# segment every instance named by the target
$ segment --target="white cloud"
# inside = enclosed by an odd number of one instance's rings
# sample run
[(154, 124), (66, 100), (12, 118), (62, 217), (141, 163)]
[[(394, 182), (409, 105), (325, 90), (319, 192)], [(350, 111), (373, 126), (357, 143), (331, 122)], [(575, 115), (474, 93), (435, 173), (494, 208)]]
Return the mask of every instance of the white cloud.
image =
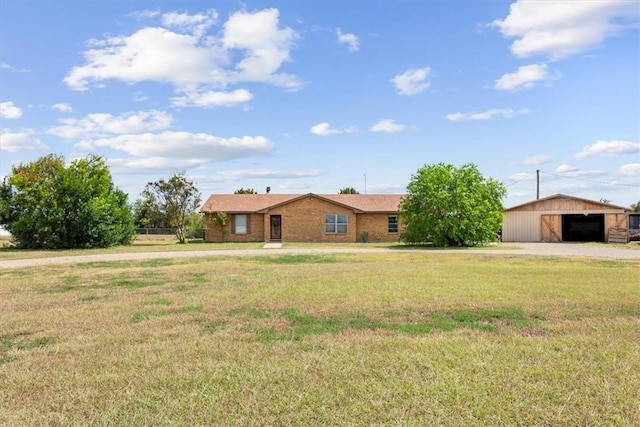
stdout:
[(575, 155), (574, 158), (581, 159), (595, 156), (612, 155), (620, 155), (631, 154), (640, 152), (640, 143), (636, 143), (629, 141), (616, 140), (610, 141), (599, 140), (591, 145), (584, 147), (581, 152)]
[(188, 92), (184, 96), (171, 98), (173, 105), (180, 107), (209, 107), (218, 106), (229, 107), (250, 101), (254, 96), (248, 91), (244, 89), (238, 89), (231, 92), (209, 91), (202, 92), (200, 93)]
[(359, 38), (355, 34), (351, 33), (342, 33), (341, 27), (336, 29), (336, 34), (338, 38), (338, 43), (342, 43), (347, 45), (350, 52), (353, 52), (359, 50)]
[(249, 136), (225, 138), (203, 133), (179, 132), (166, 131), (161, 133), (128, 134), (107, 138), (96, 139), (80, 143), (79, 147), (86, 149), (94, 147), (106, 147), (140, 157), (173, 159), (201, 164), (214, 161), (219, 161), (270, 154), (274, 146), (267, 138), (260, 136), (253, 137)]
[(196, 36), (188, 34), (179, 34), (163, 28), (149, 27), (140, 30), (129, 36), (112, 37), (101, 41), (95, 40), (91, 42), (93, 48), (85, 52), (86, 65), (74, 67), (64, 80), (73, 90), (86, 90), (90, 82), (117, 79), (132, 83), (146, 81), (166, 82), (180, 88), (224, 79), (224, 73), (220, 66), (226, 61), (226, 53), (220, 48), (202, 45)]
[(69, 103), (59, 103), (52, 105), (52, 109), (62, 112), (72, 112), (73, 110)]
[(400, 132), (406, 129), (406, 125), (398, 124), (393, 120), (386, 119), (380, 121), (372, 126), (370, 130), (374, 132), (380, 132), (391, 133)]
[[(65, 83), (74, 90), (87, 90), (90, 84), (112, 79), (133, 83), (148, 81), (172, 84), (178, 92), (199, 90), (198, 92), (225, 87), (228, 83), (247, 82), (261, 82), (282, 86), (288, 89), (299, 89), (303, 84), (294, 76), (276, 73), (281, 65), (290, 58), (289, 52), (297, 35), (291, 28), (279, 28), (279, 14), (277, 9), (267, 9), (256, 13), (238, 12), (231, 15), (224, 25), (221, 39), (206, 32), (218, 16), (213, 11), (203, 14), (192, 15), (173, 13), (162, 15), (162, 22), (171, 29), (160, 27), (145, 27), (129, 35), (122, 35), (89, 42), (89, 49), (84, 52), (85, 64), (74, 67), (64, 79)], [(237, 57), (242, 57), (239, 61), (232, 61)]]
[(173, 121), (173, 117), (169, 114), (158, 110), (152, 110), (148, 111), (131, 112), (116, 116), (105, 113), (96, 113), (87, 115), (85, 118), (79, 119), (68, 118), (57, 121), (62, 125), (50, 128), (47, 133), (63, 138), (69, 139), (80, 138), (92, 138), (99, 137), (111, 134), (122, 134), (161, 130), (170, 127)]
[(401, 74), (396, 75), (393, 79), (391, 79), (398, 94), (403, 95), (412, 95), (420, 93), (429, 88), (430, 82), (427, 80), (430, 73), (430, 67), (423, 67), (425, 68), (411, 69)]
[[(597, 1), (589, 0), (565, 0), (543, 1), (518, 0), (511, 5), (509, 15), (503, 20), (494, 20), (491, 25), (499, 28), (503, 35), (516, 39), (511, 46), (512, 53), (518, 57), (529, 57), (535, 55), (545, 55), (554, 61), (597, 47), (608, 37), (615, 35), (627, 27), (632, 27), (631, 22), (637, 22), (639, 9), (636, 1), (620, 0)], [(626, 19), (628, 25), (623, 24)]]
[(7, 129), (0, 130), (0, 150), (4, 150), (13, 153), (23, 151), (42, 151), (47, 149), (48, 147), (42, 143), (39, 139), (33, 136), (33, 130), (29, 129), (18, 132), (13, 132)]
[(547, 155), (535, 155), (537, 156), (532, 156), (525, 158), (522, 162), (523, 164), (532, 165), (538, 165), (547, 163), (552, 161), (551, 157)]
[(550, 78), (547, 68), (547, 64), (533, 64), (519, 67), (517, 71), (513, 73), (509, 73), (505, 74), (496, 81), (494, 87), (497, 90), (504, 90), (513, 91), (521, 89), (533, 88), (538, 82), (543, 81), (551, 79)]
[(330, 123), (324, 122), (313, 126), (310, 128), (310, 132), (316, 135), (322, 136), (326, 136), (334, 134), (349, 133), (354, 133), (356, 129), (352, 127), (340, 129), (331, 128)]
[(8, 119), (17, 119), (21, 117), (23, 113), (19, 107), (15, 106), (13, 102), (8, 101), (0, 103), (0, 117)]
[(199, 37), (210, 27), (217, 23), (218, 17), (218, 13), (214, 10), (210, 10), (205, 13), (199, 13), (191, 15), (186, 13), (170, 12), (162, 14), (161, 18), (162, 24), (168, 27), (173, 27), (194, 32)]
[(152, 171), (167, 171), (184, 170), (201, 166), (207, 159), (177, 159), (157, 157), (147, 157), (145, 158), (113, 158), (107, 159), (112, 173), (133, 174), (143, 174)]
[(625, 177), (633, 177), (640, 176), (640, 163), (629, 163), (631, 164), (627, 164), (620, 166), (616, 172), (616, 174)]
[(255, 13), (239, 12), (233, 13), (224, 25), (223, 45), (227, 50), (236, 49), (244, 50), (244, 58), (236, 66), (236, 72), (230, 77), (231, 81), (260, 81), (267, 82), (293, 90), (299, 89), (301, 84), (294, 76), (283, 74), (275, 74), (281, 65), (290, 58), (290, 51), (297, 36), (296, 32), (290, 28), (279, 28), (279, 11), (275, 9), (267, 9)]
[(556, 168), (555, 172), (559, 174), (566, 174), (571, 172), (575, 172), (579, 170), (577, 167), (572, 166), (568, 164), (562, 164)]
[(473, 112), (463, 113), (459, 112), (446, 115), (446, 118), (451, 121), (458, 121), (481, 120), (489, 120), (497, 116), (501, 116), (505, 118), (512, 118), (518, 115), (524, 115), (529, 113), (531, 111), (528, 109), (522, 109), (518, 110), (508, 109), (491, 109), (484, 112)]

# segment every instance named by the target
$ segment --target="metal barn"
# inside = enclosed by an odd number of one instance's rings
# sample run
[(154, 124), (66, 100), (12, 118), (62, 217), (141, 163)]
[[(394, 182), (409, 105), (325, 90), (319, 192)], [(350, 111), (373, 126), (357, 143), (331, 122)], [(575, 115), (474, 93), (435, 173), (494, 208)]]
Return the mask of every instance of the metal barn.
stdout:
[(628, 215), (626, 208), (614, 205), (561, 194), (557, 194), (505, 209), (504, 214), (502, 232), (502, 242), (626, 242), (628, 238)]

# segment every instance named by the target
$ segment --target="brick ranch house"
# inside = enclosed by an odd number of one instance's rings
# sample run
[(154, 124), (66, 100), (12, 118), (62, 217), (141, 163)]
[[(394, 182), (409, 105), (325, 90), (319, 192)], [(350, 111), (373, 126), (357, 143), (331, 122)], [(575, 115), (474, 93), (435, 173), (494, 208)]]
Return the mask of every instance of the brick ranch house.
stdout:
[[(400, 219), (398, 211), (402, 195), (392, 194), (309, 194), (213, 194), (206, 200), (200, 211), (205, 216), (205, 233), (204, 240), (208, 242), (258, 242), (267, 241), (324, 242), (354, 242), (363, 241), (366, 234), (368, 242), (386, 242), (399, 241)], [(222, 230), (214, 220), (217, 211), (228, 214), (229, 221)]]

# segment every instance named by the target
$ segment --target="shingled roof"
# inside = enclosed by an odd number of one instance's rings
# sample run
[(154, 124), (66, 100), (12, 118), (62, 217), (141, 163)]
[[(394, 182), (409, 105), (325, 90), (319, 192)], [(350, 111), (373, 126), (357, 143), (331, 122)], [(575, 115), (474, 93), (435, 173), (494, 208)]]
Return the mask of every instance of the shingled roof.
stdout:
[(357, 213), (394, 213), (398, 211), (402, 195), (396, 194), (320, 194), (309, 193), (305, 194), (212, 194), (205, 202), (199, 212), (204, 213), (220, 212), (233, 213), (264, 213), (273, 208), (307, 197), (315, 197), (353, 209)]

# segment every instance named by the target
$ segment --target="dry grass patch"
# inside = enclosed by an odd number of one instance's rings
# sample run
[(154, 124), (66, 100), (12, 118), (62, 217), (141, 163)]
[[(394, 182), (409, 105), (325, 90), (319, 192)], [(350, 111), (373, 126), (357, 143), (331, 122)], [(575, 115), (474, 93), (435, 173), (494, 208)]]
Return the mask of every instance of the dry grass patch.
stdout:
[(603, 425), (637, 425), (640, 375), (640, 267), (636, 261), (406, 252), (386, 254), (305, 255), (298, 257), (240, 258), (225, 257), (100, 263), (0, 271), (0, 425)]

